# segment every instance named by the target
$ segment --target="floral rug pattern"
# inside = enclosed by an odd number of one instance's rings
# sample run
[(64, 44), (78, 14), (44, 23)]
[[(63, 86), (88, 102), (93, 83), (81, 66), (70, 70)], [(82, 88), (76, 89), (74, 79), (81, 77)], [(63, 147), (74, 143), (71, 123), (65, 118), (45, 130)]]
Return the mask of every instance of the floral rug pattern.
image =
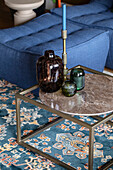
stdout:
[[(30, 169), (37, 170), (64, 170), (66, 169), (39, 155), (34, 153), (23, 147), (17, 144), (16, 139), (16, 114), (15, 97), (15, 93), (22, 90), (22, 89), (13, 84), (8, 82), (3, 79), (0, 79), (0, 170), (20, 170), (27, 169), (32, 170)], [(78, 170), (87, 170), (88, 168), (89, 136), (89, 132), (86, 128), (76, 124), (68, 120), (65, 120), (48, 129), (34, 137), (25, 142), (60, 160), (65, 162), (70, 165), (73, 166)], [(101, 124), (95, 131), (94, 154), (94, 165), (93, 169), (95, 170), (103, 164), (113, 158), (113, 127), (107, 124)], [(39, 126), (51, 121), (58, 116), (54, 114), (32, 105), (28, 103), (21, 100), (20, 110), (21, 116), (21, 125), (22, 135), (26, 135), (27, 133), (31, 132), (39, 127)], [(79, 119), (86, 122), (91, 123), (97, 121), (90, 117), (80, 116)], [(30, 97), (30, 98), (38, 100), (38, 99), (30, 93), (26, 95)], [(113, 168), (109, 168), (109, 170), (112, 170)]]

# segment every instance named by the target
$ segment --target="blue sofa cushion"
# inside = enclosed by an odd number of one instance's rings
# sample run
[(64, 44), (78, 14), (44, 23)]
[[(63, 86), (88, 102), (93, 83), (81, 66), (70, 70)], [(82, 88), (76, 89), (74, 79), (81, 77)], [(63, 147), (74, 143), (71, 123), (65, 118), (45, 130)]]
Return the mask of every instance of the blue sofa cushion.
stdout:
[(113, 5), (113, 0), (92, 0), (90, 1), (94, 2), (105, 5), (106, 6), (109, 8), (111, 8)]
[(111, 69), (113, 69), (113, 13), (109, 11), (104, 11), (106, 12), (97, 13), (99, 14), (86, 15), (79, 17), (75, 17), (71, 19), (72, 21), (77, 22), (80, 24), (85, 25), (83, 26), (87, 26), (91, 28), (97, 28), (103, 30), (101, 29), (106, 30), (110, 31), (109, 32), (110, 40), (110, 44), (109, 53), (107, 59), (106, 64), (105, 66)]
[[(62, 57), (63, 47), (63, 42), (61, 37), (62, 21), (61, 17), (50, 14), (45, 14), (23, 25), (8, 29), (4, 29), (0, 30), (0, 53), (1, 51), (0, 60), (0, 76), (9, 81), (16, 84), (22, 88), (26, 88), (33, 85), (37, 83), (36, 78), (36, 62), (41, 55), (43, 55), (45, 50), (50, 50), (50, 49), (54, 50), (56, 55)], [(83, 28), (80, 24), (76, 24), (68, 19), (67, 21), (67, 29), (68, 33), (67, 44), (67, 57), (68, 65), (67, 63), (68, 68), (72, 67), (79, 64), (86, 66), (99, 71), (103, 71), (105, 64), (108, 52), (109, 46), (109, 37), (108, 32), (102, 30), (90, 28)]]
[[(48, 13), (45, 15), (41, 15), (41, 16), (34, 19), (29, 22), (27, 22), (27, 23), (16, 27), (0, 30), (0, 42), (5, 43), (10, 42), (15, 40), (19, 40), (20, 38), (24, 38), (26, 37), (31, 39), (34, 34), (36, 33), (43, 32), (43, 30), (45, 30), (51, 27), (52, 27), (57, 24), (61, 24), (62, 21), (60, 17), (55, 16)], [(22, 46), (20, 43), (20, 47), (24, 48), (22, 43)], [(27, 45), (26, 43), (26, 47), (28, 45), (29, 47), (29, 41)], [(46, 39), (42, 39), (43, 42)], [(33, 40), (34, 39), (30, 40), (33, 41)], [(26, 42), (27, 44), (27, 41)]]
[[(70, 19), (74, 17), (77, 17), (85, 15), (96, 14), (107, 10), (108, 8), (105, 6), (104, 5), (93, 2), (88, 4), (82, 5), (72, 6), (68, 6), (66, 9), (66, 15), (67, 19)], [(51, 10), (52, 13), (57, 15), (62, 16), (62, 8), (55, 8)]]
[[(73, 17), (71, 20), (75, 22), (78, 22), (80, 24), (90, 26), (92, 24), (96, 24), (101, 22), (105, 22), (103, 23), (107, 24), (107, 21), (113, 18), (113, 13), (109, 11), (105, 11), (103, 12), (102, 12), (94, 14), (86, 15), (78, 17)], [(104, 24), (103, 25), (104, 27)], [(105, 26), (106, 28), (106, 25)]]
[[(37, 48), (37, 51), (35, 51), (35, 54), (43, 54), (44, 51), (40, 52), (38, 51), (38, 47), (42, 45), (47, 43), (48, 44), (55, 40), (60, 39), (61, 37), (62, 21), (61, 17), (55, 16), (50, 14), (46, 14), (44, 19), (43, 20), (43, 16), (25, 24), (20, 26), (8, 29), (4, 29), (0, 30), (0, 43), (1, 43), (8, 47), (18, 51), (25, 52), (34, 53), (34, 49)], [(83, 28), (80, 27), (82, 26), (76, 25), (70, 21), (67, 21), (67, 24), (68, 34), (70, 34)], [(49, 23), (47, 26), (45, 23), (45, 22)], [(54, 44), (54, 45), (56, 49), (56, 44)], [(40, 21), (41, 18), (41, 23)], [(43, 25), (43, 30), (42, 28)], [(62, 46), (61, 47), (62, 49)]]

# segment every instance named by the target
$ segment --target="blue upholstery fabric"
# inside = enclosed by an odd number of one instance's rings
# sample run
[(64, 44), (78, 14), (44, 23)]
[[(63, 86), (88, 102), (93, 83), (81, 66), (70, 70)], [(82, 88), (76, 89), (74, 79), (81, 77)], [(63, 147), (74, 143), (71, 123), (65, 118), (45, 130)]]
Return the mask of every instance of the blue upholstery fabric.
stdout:
[(112, 19), (113, 15), (113, 13), (109, 11), (104, 11), (106, 12), (102, 12), (94, 14), (86, 15), (78, 17), (73, 17), (71, 20), (76, 22), (90, 26), (92, 24), (100, 23), (102, 20), (102, 22), (106, 22), (110, 19)]
[(111, 8), (113, 5), (113, 0), (92, 0), (92, 2), (96, 2), (100, 4), (102, 4), (108, 7), (109, 8)]
[[(62, 22), (61, 17), (50, 14), (45, 14), (23, 25), (19, 26), (13, 28), (0, 30), (0, 53), (1, 51), (0, 58), (0, 76), (13, 83), (15, 83), (22, 88), (26, 88), (37, 83), (36, 78), (36, 62), (39, 57), (44, 54), (44, 51), (50, 49), (54, 50), (56, 55), (62, 56), (63, 44), (61, 36)], [(103, 71), (104, 68), (109, 47), (109, 36), (107, 31), (97, 29), (89, 28), (88, 27), (84, 28), (79, 24), (75, 24), (75, 23), (71, 21), (67, 21), (68, 38), (67, 39), (67, 52), (68, 68), (72, 67), (79, 64), (86, 66), (99, 71)]]
[[(83, 5), (71, 6), (70, 8), (70, 6), (66, 8), (66, 15), (67, 19), (70, 19), (74, 17), (78, 17), (80, 16), (94, 14), (102, 12), (107, 10), (108, 8), (105, 6), (104, 5), (93, 2), (88, 4)], [(55, 8), (51, 10), (52, 13), (57, 15), (62, 16), (62, 8)]]
[[(100, 29), (107, 30), (111, 33), (109, 35), (110, 37), (110, 44), (109, 53), (107, 58), (106, 65), (105, 66), (111, 69), (113, 69), (113, 14), (109, 9), (113, 4), (113, 0), (92, 0), (89, 4), (78, 6), (67, 7), (67, 18), (76, 23), (78, 23), (85, 27), (86, 26), (90, 27), (91, 28), (95, 28)], [(52, 12), (53, 14), (62, 16), (62, 12), (61, 14), (62, 9), (53, 9)]]
[(90, 27), (90, 28), (94, 27), (93, 28), (103, 29), (104, 30), (108, 30), (110, 34), (109, 33), (110, 37), (110, 44), (109, 53), (107, 59), (106, 64), (105, 66), (111, 69), (113, 69), (113, 13), (109, 11), (104, 11), (106, 12), (97, 13), (99, 14), (86, 15), (79, 17), (75, 17), (71, 19), (72, 21), (80, 23), (83, 25), (83, 23), (86, 27), (86, 25)]

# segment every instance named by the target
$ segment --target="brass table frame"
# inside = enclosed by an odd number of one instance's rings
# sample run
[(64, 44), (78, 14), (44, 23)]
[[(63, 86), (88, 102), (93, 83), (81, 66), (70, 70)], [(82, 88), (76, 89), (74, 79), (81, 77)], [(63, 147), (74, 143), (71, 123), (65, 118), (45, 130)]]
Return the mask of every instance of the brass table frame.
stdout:
[[(17, 93), (16, 93), (15, 97), (16, 101), (16, 112), (17, 130), (17, 140), (18, 144), (23, 146), (36, 153), (42, 156), (63, 167), (69, 170), (76, 170), (75, 168), (53, 157), (49, 155), (26, 143), (24, 142), (29, 139), (33, 137), (39, 133), (60, 122), (65, 119), (67, 119), (76, 123), (89, 129), (89, 153), (88, 166), (88, 170), (93, 170), (93, 157), (94, 139), (94, 132), (95, 128), (104, 123), (108, 123), (112, 126), (113, 126), (113, 122), (109, 121), (113, 118), (113, 112), (104, 118), (103, 118), (99, 116), (89, 116), (98, 120), (97, 122), (92, 125), (91, 125), (76, 118), (71, 115), (66, 114), (60, 111), (53, 109), (50, 107), (38, 101), (36, 101), (25, 96), (26, 93), (31, 92), (31, 91), (36, 89), (40, 86), (37, 85), (35, 85), (21, 92)], [(58, 115), (59, 117), (48, 123), (42, 126), (41, 126), (36, 130), (29, 134), (25, 136), (21, 136), (21, 130), (20, 111), (20, 100), (23, 100), (41, 108)], [(107, 74), (96, 71), (80, 65), (74, 67), (78, 68), (82, 68), (87, 71), (96, 74), (106, 75), (109, 76)], [(112, 159), (106, 163), (104, 165), (103, 164), (99, 170), (106, 170), (112, 166), (113, 164), (113, 159)], [(72, 68), (68, 70), (71, 71)]]

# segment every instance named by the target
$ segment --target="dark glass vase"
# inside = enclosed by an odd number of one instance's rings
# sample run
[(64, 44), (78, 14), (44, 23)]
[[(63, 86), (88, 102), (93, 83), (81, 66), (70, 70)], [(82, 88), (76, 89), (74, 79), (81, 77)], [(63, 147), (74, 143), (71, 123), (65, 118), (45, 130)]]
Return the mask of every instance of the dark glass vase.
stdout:
[(53, 50), (47, 50), (49, 51), (45, 51), (45, 55), (40, 57), (37, 62), (36, 67), (36, 71), (37, 79), (39, 86), (40, 87), (42, 91), (50, 93), (59, 90), (62, 85), (63, 81), (63, 65), (62, 61), (60, 57), (55, 55)]
[(81, 68), (73, 68), (71, 71), (70, 76), (70, 80), (75, 83), (77, 87), (77, 91), (82, 90), (85, 86), (85, 73), (83, 69)]

